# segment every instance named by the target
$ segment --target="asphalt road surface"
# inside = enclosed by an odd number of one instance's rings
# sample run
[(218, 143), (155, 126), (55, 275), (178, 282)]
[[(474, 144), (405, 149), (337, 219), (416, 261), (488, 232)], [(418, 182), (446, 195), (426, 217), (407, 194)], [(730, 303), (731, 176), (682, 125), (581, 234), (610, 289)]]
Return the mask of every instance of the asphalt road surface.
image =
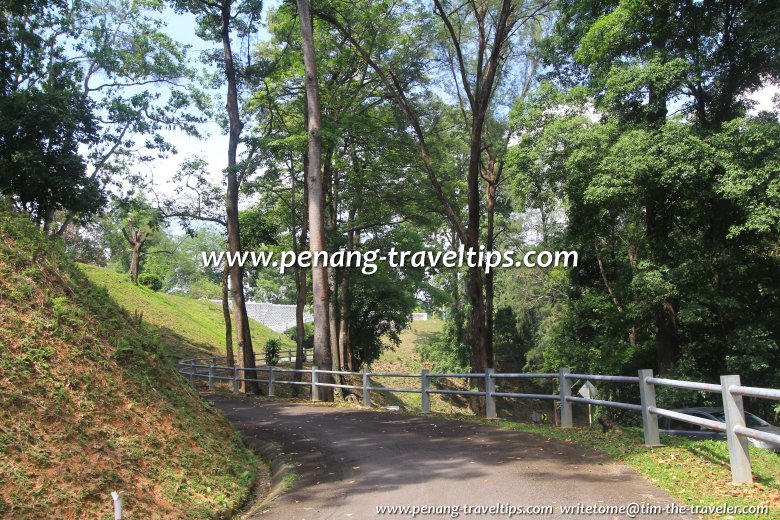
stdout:
[[(673, 503), (672, 498), (630, 469), (597, 452), (530, 434), (448, 419), (363, 410), (308, 405), (254, 398), (213, 395), (208, 400), (220, 409), (245, 437), (280, 443), (296, 469), (298, 476), (291, 488), (276, 498), (265, 512), (253, 514), (252, 518), (288, 520), (412, 518), (411, 513), (380, 514), (376, 508), (386, 506), (457, 506), (457, 510), (439, 509), (447, 514), (418, 514), (415, 518), (509, 518), (509, 507), (552, 507), (554, 512), (530, 516), (516, 514), (511, 518), (629, 518), (619, 514), (576, 515), (563, 513), (559, 506), (627, 506), (632, 503), (666, 506)], [(496, 514), (466, 514), (466, 506), (497, 506)], [(673, 518), (677, 515), (636, 515), (640, 518)]]

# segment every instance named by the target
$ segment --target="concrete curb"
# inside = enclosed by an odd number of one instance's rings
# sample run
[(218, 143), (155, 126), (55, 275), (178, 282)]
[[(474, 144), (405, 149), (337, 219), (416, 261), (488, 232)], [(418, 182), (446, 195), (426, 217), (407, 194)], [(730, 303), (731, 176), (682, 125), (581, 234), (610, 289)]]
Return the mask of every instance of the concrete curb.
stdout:
[(249, 504), (242, 514), (241, 518), (248, 518), (269, 508), (274, 500), (289, 489), (289, 480), (295, 478), (296, 472), (287, 455), (283, 452), (280, 444), (253, 438), (244, 438), (244, 443), (270, 467), (271, 478), (270, 487), (263, 497)]

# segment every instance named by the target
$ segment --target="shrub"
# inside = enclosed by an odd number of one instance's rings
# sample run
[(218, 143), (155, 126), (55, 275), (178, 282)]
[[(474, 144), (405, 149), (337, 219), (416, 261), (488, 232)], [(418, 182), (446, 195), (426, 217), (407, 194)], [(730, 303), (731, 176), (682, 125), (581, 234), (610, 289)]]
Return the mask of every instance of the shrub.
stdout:
[(139, 284), (147, 287), (156, 292), (161, 290), (163, 286), (162, 279), (158, 275), (151, 273), (143, 273), (138, 276), (138, 282)]
[[(313, 348), (314, 323), (304, 323), (304, 348), (307, 349)], [(297, 325), (286, 330), (283, 334), (288, 337), (295, 342), (297, 339)]]
[(277, 339), (270, 339), (266, 341), (264, 348), (265, 352), (265, 361), (267, 366), (274, 366), (278, 365), (281, 348), (281, 342)]

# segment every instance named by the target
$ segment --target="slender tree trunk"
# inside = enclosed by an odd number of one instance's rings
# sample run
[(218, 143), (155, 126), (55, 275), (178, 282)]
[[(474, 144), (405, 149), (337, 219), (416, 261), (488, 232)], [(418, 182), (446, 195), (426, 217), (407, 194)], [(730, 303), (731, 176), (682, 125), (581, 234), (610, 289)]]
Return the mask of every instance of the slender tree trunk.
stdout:
[[(487, 344), (483, 275), (482, 268), (475, 266), (468, 269), (468, 275), (466, 296), (470, 303), (469, 326), (469, 342), (471, 349), (471, 368), (476, 373), (481, 373), (492, 364), (487, 355)], [(473, 114), (474, 119), (471, 132), (469, 167), (467, 177), (467, 225), (465, 246), (467, 251), (479, 251), (480, 218), (481, 214), (479, 185), (482, 149), (482, 130), (484, 118), (484, 113), (480, 110)], [(482, 414), (484, 410), (484, 399), (480, 398), (471, 400), (471, 408), (476, 412)], [(475, 387), (484, 392), (484, 378), (476, 378), (469, 383)]]
[[(342, 271), (340, 298), (339, 349), (343, 358), (343, 369), (350, 371), (356, 369), (352, 362), (352, 356), (349, 333), (350, 293), (350, 269), (345, 267)], [(347, 235), (347, 251), (352, 251), (354, 247), (354, 241), (355, 231), (350, 229)], [(352, 227), (355, 215), (355, 209), (353, 207), (348, 214), (347, 224), (348, 229)]]
[(137, 283), (139, 271), (140, 262), (141, 250), (143, 243), (139, 242), (132, 245), (131, 259), (130, 264), (130, 278), (133, 283)]
[[(307, 96), (308, 124), (308, 153), (309, 169), (308, 173), (309, 205), (308, 209), (309, 221), (310, 249), (314, 254), (325, 249), (323, 180), (321, 166), (321, 144), (320, 140), (321, 122), (320, 104), (317, 77), (317, 71), (310, 6), (308, 0), (297, 0), (302, 37), (302, 45), (305, 73), (305, 87)], [(331, 370), (332, 363), (329, 334), (328, 279), (326, 267), (318, 263), (312, 265), (312, 279), (314, 322), (314, 363), (321, 368)], [(333, 401), (333, 390), (327, 386), (319, 389), (320, 399), (327, 401)], [(322, 382), (332, 383), (333, 377), (323, 373)]]
[[(223, 46), (225, 71), (228, 89), (227, 96), (227, 108), (229, 124), (228, 167), (226, 171), (227, 179), (226, 213), (227, 217), (228, 251), (235, 255), (241, 250), (238, 207), (239, 185), (237, 167), (237, 150), (243, 125), (239, 113), (237, 80), (230, 38), (231, 2), (223, 0), (221, 18), (221, 38)], [(237, 339), (241, 367), (252, 370), (256, 367), (248, 316), (246, 309), (243, 282), (243, 267), (236, 263), (230, 269), (230, 281), (233, 304), (234, 321), (236, 325)], [(256, 381), (256, 372), (244, 370), (243, 378), (249, 380), (241, 382), (245, 393), (257, 393), (259, 388)]]
[[(323, 180), (325, 184), (325, 192), (330, 194), (329, 203), (326, 208), (325, 231), (328, 237), (334, 237), (337, 231), (338, 199), (338, 187), (333, 168), (334, 145), (329, 144), (323, 154)], [(328, 302), (329, 314), (329, 332), (331, 355), (334, 370), (341, 370), (339, 343), (338, 314), (337, 310), (338, 294), (338, 268), (328, 267), (329, 298)], [(328, 249), (332, 252), (334, 250), (333, 245)], [(340, 377), (334, 378), (340, 381)]]
[(130, 275), (132, 283), (137, 283), (140, 266), (140, 260), (142, 253), (143, 247), (148, 237), (148, 233), (141, 231), (135, 227), (131, 221), (128, 221), (127, 229), (122, 228), (122, 233), (126, 240), (131, 245)]
[[(297, 295), (296, 293), (296, 351), (295, 370), (302, 370), (305, 353), (305, 334), (304, 311), (307, 299), (307, 269), (299, 266), (296, 270)], [(298, 242), (300, 251), (305, 249), (307, 245), (308, 213), (308, 186), (307, 188), (308, 155), (304, 152), (303, 161), (303, 190), (300, 235)], [(302, 373), (296, 372), (294, 375), (294, 381), (298, 382), (302, 381)], [(293, 389), (294, 396), (298, 396), (300, 386), (294, 384)]]
[(339, 343), (339, 334), (338, 319), (337, 304), (339, 297), (338, 277), (336, 268), (328, 267), (328, 274), (329, 298), (328, 304), (329, 324), (329, 332), (331, 355), (334, 370), (341, 370)]
[[(489, 165), (486, 208), (487, 212), (487, 224), (485, 244), (485, 250), (488, 254), (494, 250), (495, 246), (495, 208), (497, 197), (497, 181), (495, 173), (495, 163), (491, 158)], [(485, 343), (486, 355), (490, 368), (494, 363), (493, 341), (494, 325), (494, 271), (492, 270), (485, 274), (485, 315), (486, 339)]]
[(225, 326), (225, 341), (227, 366), (233, 367), (235, 363), (233, 347), (232, 328), (232, 322), (229, 303), (229, 290), (228, 286), (229, 272), (229, 268), (227, 262), (226, 262), (223, 267), (221, 283), (222, 297), (222, 307)]
[[(458, 343), (466, 343), (468, 338), (466, 336), (466, 330), (464, 330), (464, 319), (463, 304), (461, 294), (460, 274), (457, 268), (452, 270), (451, 288), (451, 292), (453, 300), (452, 309), (456, 338)], [(453, 250), (459, 250), (460, 244), (457, 231), (453, 229), (452, 236), (453, 234), (452, 242)]]

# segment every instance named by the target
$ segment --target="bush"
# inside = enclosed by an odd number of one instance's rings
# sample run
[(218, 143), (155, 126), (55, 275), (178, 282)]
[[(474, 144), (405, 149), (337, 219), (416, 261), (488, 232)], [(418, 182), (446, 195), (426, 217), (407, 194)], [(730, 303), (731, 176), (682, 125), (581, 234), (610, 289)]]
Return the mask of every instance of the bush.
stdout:
[(138, 283), (143, 286), (147, 287), (156, 292), (161, 290), (163, 286), (162, 279), (158, 275), (150, 273), (146, 273), (138, 275)]
[(264, 348), (265, 352), (265, 362), (267, 366), (274, 366), (278, 365), (281, 348), (281, 342), (277, 339), (270, 339), (266, 341)]
[[(314, 323), (304, 323), (304, 348), (307, 349), (313, 348)], [(295, 342), (297, 339), (297, 325), (286, 330), (283, 334), (288, 337)]]

